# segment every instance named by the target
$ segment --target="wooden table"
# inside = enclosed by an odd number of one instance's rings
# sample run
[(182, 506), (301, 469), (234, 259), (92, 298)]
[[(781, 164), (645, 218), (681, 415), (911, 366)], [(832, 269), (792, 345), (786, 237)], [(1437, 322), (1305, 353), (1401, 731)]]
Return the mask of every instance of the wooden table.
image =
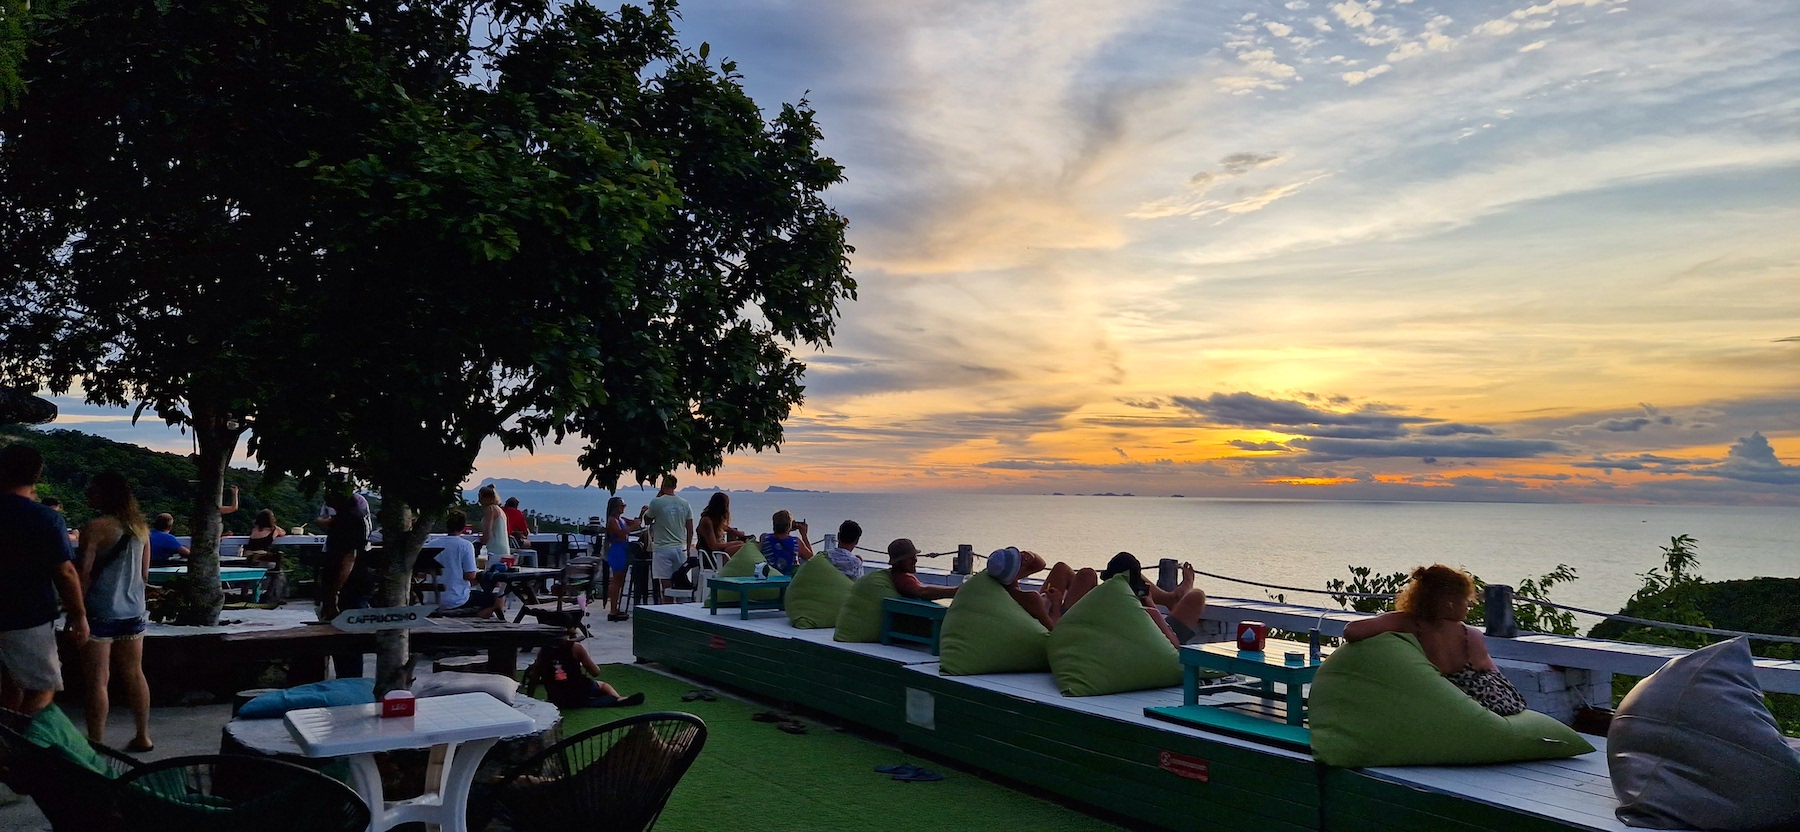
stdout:
[[(1259, 686), (1221, 686), (1213, 690), (1235, 690), (1275, 699), (1274, 685), (1283, 684), (1287, 708), (1286, 721), (1289, 725), (1302, 726), (1305, 719), (1304, 685), (1311, 683), (1324, 658), (1313, 660), (1307, 658), (1308, 644), (1269, 638), (1263, 652), (1238, 651), (1235, 641), (1185, 646), (1179, 651), (1184, 673), (1183, 705), (1196, 705), (1198, 701), (1199, 678), (1201, 669), (1251, 676), (1261, 681)], [(1290, 652), (1299, 656), (1298, 662), (1289, 662), (1286, 657)]]
[[(889, 645), (895, 640), (925, 644), (934, 656), (939, 655), (939, 644), (943, 620), (948, 611), (948, 606), (931, 601), (897, 597), (889, 597), (882, 600), (882, 617), (880, 631), (880, 643)], [(925, 620), (929, 624), (930, 636), (923, 636), (896, 630), (895, 623), (902, 618)]]
[[(452, 618), (433, 618), (434, 626), (410, 630), (410, 646), (416, 652), (452, 648), (486, 649), (489, 657), (489, 671), (508, 676), (516, 676), (518, 651), (552, 645), (564, 637), (564, 628), (539, 624)], [(228, 661), (225, 657), (264, 658), (320, 657), (346, 653), (367, 653), (375, 651), (375, 637), (373, 632), (344, 632), (323, 623), (300, 627), (225, 635), (209, 657), (212, 661)]]
[[(418, 699), (413, 717), (381, 718), (381, 703), (295, 710), (284, 716), (289, 732), (307, 758), (347, 757), (351, 768), (351, 785), (371, 808), (370, 832), (381, 832), (408, 823), (423, 823), (447, 832), (466, 832), (467, 798), (477, 768), (487, 751), (502, 737), (532, 731), (534, 720), (483, 692)], [(374, 753), (414, 748), (431, 748), (433, 762), (425, 793), (415, 798), (387, 801)]]
[[(740, 620), (748, 620), (751, 609), (762, 609), (785, 610), (785, 594), (792, 581), (789, 577), (777, 574), (763, 578), (751, 577), (711, 577), (706, 580), (709, 594), (711, 614), (716, 616), (718, 609), (718, 594), (720, 590), (737, 591), (739, 595)], [(778, 594), (775, 599), (754, 600), (750, 597), (752, 589), (777, 588)]]

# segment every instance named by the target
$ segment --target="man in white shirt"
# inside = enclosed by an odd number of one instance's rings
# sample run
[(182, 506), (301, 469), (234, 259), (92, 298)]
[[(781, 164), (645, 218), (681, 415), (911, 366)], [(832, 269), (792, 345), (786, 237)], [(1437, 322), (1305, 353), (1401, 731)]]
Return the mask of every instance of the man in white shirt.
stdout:
[(475, 617), (484, 618), (501, 612), (503, 599), (498, 593), (472, 586), (477, 580), (479, 574), (474, 547), (468, 539), (462, 536), (467, 527), (466, 515), (460, 511), (451, 511), (446, 518), (446, 536), (435, 542), (443, 547), (437, 558), (442, 567), (441, 581), (444, 588), (439, 596), (439, 615), (450, 617)]
[(651, 546), (653, 554), (652, 574), (661, 595), (670, 580), (686, 561), (687, 553), (692, 547), (694, 539), (694, 524), (691, 508), (684, 499), (676, 495), (677, 479), (672, 475), (665, 475), (661, 481), (658, 496), (651, 501), (647, 509), (648, 517), (652, 523)]
[(826, 551), (827, 559), (845, 575), (854, 581), (862, 577), (864, 569), (863, 559), (854, 552), (863, 533), (859, 523), (853, 520), (845, 520), (839, 527), (837, 538), (837, 547)]

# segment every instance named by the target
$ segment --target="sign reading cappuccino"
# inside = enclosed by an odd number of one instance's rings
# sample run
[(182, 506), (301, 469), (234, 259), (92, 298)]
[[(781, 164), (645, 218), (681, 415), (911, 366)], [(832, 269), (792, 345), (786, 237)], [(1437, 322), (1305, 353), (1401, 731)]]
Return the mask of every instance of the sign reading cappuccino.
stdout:
[(431, 605), (356, 609), (342, 611), (332, 622), (333, 626), (342, 631), (366, 631), (416, 628), (435, 625), (427, 616), (437, 608)]

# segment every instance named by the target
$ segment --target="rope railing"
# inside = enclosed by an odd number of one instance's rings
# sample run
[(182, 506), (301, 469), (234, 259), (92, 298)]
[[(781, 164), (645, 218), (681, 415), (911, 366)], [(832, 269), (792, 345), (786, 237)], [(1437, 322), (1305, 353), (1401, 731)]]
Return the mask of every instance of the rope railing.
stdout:
[[(1757, 641), (1800, 644), (1800, 637), (1757, 633), (1667, 622), (1587, 609), (1545, 600), (1513, 595), (1515, 601), (1644, 626), (1730, 637), (1746, 637)], [(1226, 581), (1282, 591), (1321, 594), (1343, 598), (1369, 598), (1392, 599), (1396, 595), (1388, 593), (1361, 593), (1279, 585), (1226, 576), (1194, 569), (1195, 574)]]

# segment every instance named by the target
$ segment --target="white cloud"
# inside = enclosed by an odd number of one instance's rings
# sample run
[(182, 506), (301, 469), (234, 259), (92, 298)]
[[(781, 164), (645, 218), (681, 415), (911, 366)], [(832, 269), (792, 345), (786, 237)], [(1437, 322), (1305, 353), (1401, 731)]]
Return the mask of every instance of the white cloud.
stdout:
[(1273, 21), (1264, 22), (1264, 27), (1272, 34), (1277, 37), (1286, 37), (1294, 31), (1291, 26), (1281, 23)]
[(1519, 24), (1507, 19), (1494, 19), (1477, 26), (1472, 32), (1475, 34), (1498, 36), (1506, 35), (1518, 30)]
[(1539, 40), (1521, 47), (1517, 50), (1520, 54), (1534, 51), (1541, 49), (1547, 45), (1548, 41), (1543, 40)]
[(1391, 63), (1395, 63), (1424, 54), (1425, 48), (1421, 42), (1416, 41), (1405, 43), (1387, 54), (1386, 60)]
[(1295, 11), (1299, 11), (1309, 8), (1309, 3), (1304, 0), (1292, 0), (1285, 4), (1285, 8)]
[(1343, 23), (1354, 28), (1370, 26), (1375, 20), (1371, 10), (1372, 6), (1377, 4), (1366, 5), (1355, 0), (1344, 0), (1344, 2), (1332, 4), (1330, 8)]
[(1342, 74), (1341, 78), (1350, 86), (1356, 86), (1369, 79), (1388, 72), (1391, 68), (1388, 64), (1382, 64), (1365, 71), (1353, 71)]

